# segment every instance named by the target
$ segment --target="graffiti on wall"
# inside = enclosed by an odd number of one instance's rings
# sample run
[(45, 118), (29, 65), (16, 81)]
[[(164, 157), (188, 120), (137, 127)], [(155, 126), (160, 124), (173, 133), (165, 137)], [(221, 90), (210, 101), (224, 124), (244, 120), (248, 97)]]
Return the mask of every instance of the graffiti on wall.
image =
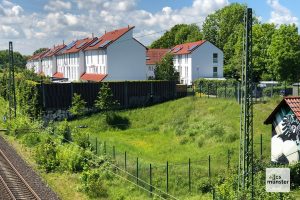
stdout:
[(300, 122), (292, 111), (288, 108), (282, 108), (276, 115), (273, 124), (274, 129), (271, 144), (271, 159), (273, 162), (289, 164), (294, 163), (299, 161), (300, 141)]

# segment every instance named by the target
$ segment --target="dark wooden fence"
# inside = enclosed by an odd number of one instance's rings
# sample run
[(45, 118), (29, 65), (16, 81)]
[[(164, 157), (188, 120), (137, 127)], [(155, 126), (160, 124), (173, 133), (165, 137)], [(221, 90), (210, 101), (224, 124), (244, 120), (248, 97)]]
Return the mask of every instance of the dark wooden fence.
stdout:
[[(113, 93), (114, 97), (120, 104), (121, 108), (129, 108), (145, 106), (170, 100), (180, 97), (183, 97), (184, 95), (176, 93), (176, 83), (168, 81), (134, 81), (132, 82), (107, 82)], [(67, 109), (71, 106), (72, 102), (72, 97), (74, 93), (80, 94), (87, 104), (88, 107), (93, 107), (94, 102), (98, 94), (99, 90), (103, 83), (54, 83), (50, 84), (42, 84), (39, 86), (40, 98), (40, 102), (44, 110), (48, 110)]]

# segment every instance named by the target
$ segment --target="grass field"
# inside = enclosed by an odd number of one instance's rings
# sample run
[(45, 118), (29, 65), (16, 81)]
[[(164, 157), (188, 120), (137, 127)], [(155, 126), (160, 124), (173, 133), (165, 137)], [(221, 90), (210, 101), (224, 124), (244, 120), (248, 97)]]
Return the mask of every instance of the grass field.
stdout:
[[(106, 144), (106, 153), (113, 156), (113, 146), (115, 146), (116, 159), (122, 169), (124, 165), (124, 152), (127, 152), (127, 170), (135, 174), (136, 158), (139, 157), (140, 177), (145, 181), (149, 182), (149, 164), (152, 164), (154, 186), (165, 191), (166, 186), (165, 170), (166, 162), (169, 161), (169, 192), (181, 199), (209, 199), (211, 195), (204, 195), (194, 192), (199, 189), (196, 182), (203, 177), (208, 177), (208, 156), (211, 155), (211, 173), (213, 177), (223, 173), (227, 166), (227, 151), (231, 150), (230, 166), (237, 165), (239, 142), (240, 116), (240, 105), (233, 100), (218, 99), (210, 98), (188, 97), (145, 108), (119, 111), (111, 115), (108, 126), (105, 114), (97, 114), (69, 122), (71, 127), (77, 131), (83, 131), (89, 133), (91, 142), (95, 147), (96, 137), (98, 142), (98, 154), (104, 153), (104, 140)], [(275, 107), (279, 99), (263, 104), (254, 104), (254, 123), (255, 149), (257, 157), (259, 157), (260, 143), (260, 133), (263, 137), (263, 155), (265, 160), (270, 160), (270, 126), (266, 126), (262, 123)], [(78, 199), (87, 199), (87, 197), (76, 189), (79, 183), (79, 174), (57, 173), (48, 174), (42, 173), (42, 175), (52, 188), (64, 199), (72, 199), (72, 195)], [(118, 179), (110, 184), (109, 192), (111, 199), (118, 199), (113, 195), (122, 196), (126, 199), (144, 199), (148, 197), (147, 193), (137, 189), (132, 185)], [(192, 178), (192, 193), (188, 193), (188, 162), (191, 158)], [(10, 139), (18, 148), (22, 148), (17, 142)], [(84, 125), (88, 128), (77, 128)], [(25, 154), (25, 158), (33, 156)], [(4, 115), (2, 109), (0, 115)], [(23, 150), (18, 151), (23, 154)]]
[[(116, 112), (108, 124), (105, 115), (101, 114), (97, 114), (70, 122), (71, 126), (79, 131), (84, 131), (90, 134), (90, 140), (95, 147), (95, 137), (98, 142), (98, 152), (103, 153), (105, 148), (107, 154), (113, 156), (113, 145), (115, 148), (116, 159), (121, 167), (125, 168), (124, 154), (127, 153), (127, 170), (136, 175), (136, 158), (139, 157), (139, 175), (144, 181), (149, 181), (149, 164), (152, 164), (154, 176), (156, 175), (155, 186), (165, 191), (166, 182), (165, 177), (166, 163), (168, 160), (169, 166), (169, 193), (179, 196), (188, 191), (188, 160), (191, 159), (192, 173), (191, 181), (195, 183), (200, 179), (204, 177), (208, 177), (208, 157), (210, 154), (211, 160), (211, 175), (215, 177), (224, 173), (228, 163), (228, 150), (230, 150), (230, 167), (238, 164), (239, 133), (240, 125), (240, 106), (235, 100), (230, 100), (210, 98), (187, 97), (158, 105), (150, 107)], [(255, 146), (256, 156), (260, 157), (260, 134), (262, 134), (263, 140), (263, 156), (265, 160), (269, 160), (270, 154), (270, 138), (271, 130), (270, 126), (265, 126), (263, 122), (275, 107), (279, 100), (274, 100), (266, 104), (255, 104), (254, 109), (254, 126)], [(198, 191), (198, 184), (192, 184), (192, 191)], [(80, 126), (87, 126), (87, 128), (76, 128)]]

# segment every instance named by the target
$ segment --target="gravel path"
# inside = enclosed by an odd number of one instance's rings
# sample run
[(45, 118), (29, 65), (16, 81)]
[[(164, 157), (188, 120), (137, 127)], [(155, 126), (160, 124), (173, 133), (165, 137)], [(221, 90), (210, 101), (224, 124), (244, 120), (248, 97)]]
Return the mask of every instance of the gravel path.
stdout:
[(29, 166), (17, 153), (5, 140), (1, 135), (0, 137), (0, 148), (8, 158), (10, 161), (31, 187), (37, 194), (41, 199), (50, 200), (57, 200), (59, 199), (57, 195), (44, 183), (39, 175), (30, 167)]

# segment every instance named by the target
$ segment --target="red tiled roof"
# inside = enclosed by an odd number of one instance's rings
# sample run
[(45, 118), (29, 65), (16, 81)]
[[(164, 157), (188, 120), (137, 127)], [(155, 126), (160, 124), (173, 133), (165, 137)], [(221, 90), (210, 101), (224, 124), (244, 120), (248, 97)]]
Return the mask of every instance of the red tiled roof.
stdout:
[(64, 44), (56, 46), (55, 46), (48, 51), (47, 53), (42, 56), (43, 58), (48, 57), (50, 57), (54, 55), (64, 48), (66, 45)]
[[(88, 46), (85, 50), (93, 50), (101, 48), (105, 48), (112, 43), (118, 39), (126, 33), (134, 28), (134, 26), (130, 27), (128, 27), (119, 29), (105, 33), (103, 36), (99, 37), (100, 42), (93, 46), (92, 47)], [(106, 44), (102, 47), (100, 47), (100, 46), (105, 43)]]
[(206, 40), (200, 40), (200, 41), (188, 43), (182, 44), (177, 45), (171, 49), (171, 53), (177, 55), (184, 54), (188, 54), (190, 53), (200, 46), (206, 42)]
[(39, 59), (47, 53), (48, 53), (49, 49), (48, 49), (44, 51), (36, 54), (29, 58), (28, 61), (33, 60)]
[(59, 72), (56, 72), (53, 76), (53, 77), (58, 78), (64, 78), (64, 77), (63, 73)]
[[(61, 54), (76, 53), (85, 48), (90, 44), (96, 40), (98, 38), (86, 38), (84, 39), (83, 39), (75, 41), (75, 45), (71, 48), (70, 49), (66, 49), (59, 53)], [(81, 44), (86, 43), (83, 45)]]
[(146, 55), (147, 61), (146, 59), (146, 64), (149, 65), (154, 65), (158, 62), (161, 61), (161, 60), (166, 53), (169, 52), (169, 49), (148, 49)]
[(291, 109), (299, 121), (300, 119), (300, 97), (296, 97), (288, 96), (290, 97), (285, 97), (278, 105), (269, 116), (265, 121), (264, 124), (271, 124), (273, 119), (274, 119), (275, 115), (283, 105), (288, 105)]
[(85, 73), (81, 76), (82, 81), (83, 80), (96, 82), (100, 82), (106, 78), (107, 74), (95, 74), (89, 73), (91, 74)]

